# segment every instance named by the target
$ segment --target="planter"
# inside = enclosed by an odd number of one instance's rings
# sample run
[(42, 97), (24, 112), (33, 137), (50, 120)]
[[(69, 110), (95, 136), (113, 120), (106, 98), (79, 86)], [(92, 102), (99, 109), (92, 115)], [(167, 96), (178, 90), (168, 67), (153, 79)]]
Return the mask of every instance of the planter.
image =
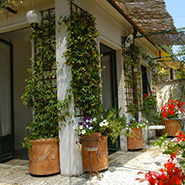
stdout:
[(89, 136), (83, 136), (82, 139), (82, 154), (83, 166), (83, 170), (86, 172), (98, 172), (104, 170), (108, 168), (108, 153), (107, 140), (107, 136), (101, 136), (101, 133), (93, 133)]
[(167, 132), (168, 136), (172, 136), (174, 137), (180, 132), (181, 128), (180, 124), (180, 120), (175, 120), (166, 119), (162, 120), (162, 122), (165, 127), (164, 134), (166, 134)]
[(143, 140), (142, 129), (137, 128), (133, 127), (132, 126), (132, 130), (131, 135), (133, 135), (133, 137), (127, 137), (127, 144), (128, 150), (135, 150), (142, 149), (143, 147)]
[(57, 139), (50, 138), (46, 139), (31, 140), (32, 146), (30, 149), (29, 147), (29, 173), (33, 175), (48, 175), (55, 174), (60, 172), (59, 153), (59, 140)]

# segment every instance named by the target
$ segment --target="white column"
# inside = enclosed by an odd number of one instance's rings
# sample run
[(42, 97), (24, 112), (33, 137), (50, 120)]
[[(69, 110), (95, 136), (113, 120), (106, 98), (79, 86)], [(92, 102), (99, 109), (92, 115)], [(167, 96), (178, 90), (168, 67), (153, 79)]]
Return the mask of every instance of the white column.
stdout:
[[(83, 173), (82, 166), (81, 149), (81, 145), (76, 143), (77, 140), (74, 134), (73, 125), (77, 123), (77, 120), (75, 119), (74, 112), (74, 102), (72, 102), (70, 106), (70, 111), (72, 115), (72, 118), (68, 118), (65, 124), (66, 125), (61, 127), (61, 130), (59, 130), (59, 137), (60, 141), (59, 146), (60, 156), (60, 160), (61, 174), (66, 176), (79, 175)], [(67, 46), (67, 39), (68, 35), (65, 30), (65, 25), (63, 24), (60, 30), (60, 32), (58, 32), (58, 25), (55, 26), (57, 26), (56, 31), (56, 60), (58, 64), (57, 67), (57, 87), (58, 93), (57, 93), (59, 101), (60, 100), (64, 100), (67, 93), (67, 90), (70, 89), (70, 82), (72, 78), (70, 67), (65, 64), (66, 59), (62, 56), (65, 51)], [(67, 1), (63, 0), (55, 0), (56, 16), (69, 16), (70, 14), (70, 7)], [(69, 124), (70, 120), (71, 121), (75, 122), (73, 124)]]

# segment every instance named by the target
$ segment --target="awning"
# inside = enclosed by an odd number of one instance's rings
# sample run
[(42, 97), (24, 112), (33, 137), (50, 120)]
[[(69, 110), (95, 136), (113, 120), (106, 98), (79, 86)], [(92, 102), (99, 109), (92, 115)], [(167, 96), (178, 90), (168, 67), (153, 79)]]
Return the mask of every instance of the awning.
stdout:
[[(169, 13), (167, 12), (164, 0), (114, 0), (114, 1), (117, 5), (129, 19), (131, 19), (137, 27), (139, 27), (143, 34), (149, 34), (153, 36), (147, 36), (150, 38), (157, 44), (160, 45), (184, 45), (185, 43), (185, 32), (183, 31), (179, 32), (175, 31), (177, 27), (174, 26), (173, 19)], [(174, 31), (169, 33), (164, 33), (168, 30), (174, 30)], [(152, 34), (158, 32), (162, 32), (156, 35), (152, 35)]]

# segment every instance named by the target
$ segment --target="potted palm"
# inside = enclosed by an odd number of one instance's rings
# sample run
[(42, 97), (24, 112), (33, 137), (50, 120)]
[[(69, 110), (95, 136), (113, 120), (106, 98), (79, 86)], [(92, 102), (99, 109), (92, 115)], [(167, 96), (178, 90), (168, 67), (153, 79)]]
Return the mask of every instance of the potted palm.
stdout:
[(183, 104), (184, 106), (185, 102), (181, 102), (178, 100), (173, 100), (171, 99), (169, 103), (165, 103), (165, 105), (161, 107), (161, 114), (163, 119), (162, 121), (165, 127), (165, 133), (167, 133), (169, 137), (170, 136), (175, 136), (180, 132), (181, 128), (180, 124), (181, 120), (179, 119), (179, 115), (185, 112), (184, 108), (183, 110)]
[(82, 144), (82, 152), (83, 170), (87, 172), (100, 172), (98, 171), (104, 170), (108, 168), (108, 154), (107, 139), (109, 136), (113, 143), (114, 142), (115, 142), (117, 138), (125, 127), (126, 125), (126, 119), (124, 115), (119, 117), (115, 110), (113, 109), (111, 110), (105, 110), (100, 114), (96, 116), (98, 117), (92, 118), (91, 117), (83, 118), (76, 126), (75, 124), (74, 128)]
[(127, 143), (128, 150), (133, 150), (142, 149), (143, 147), (143, 141), (142, 128), (144, 128), (149, 125), (149, 121), (145, 119), (144, 120), (136, 121), (135, 119), (131, 119), (129, 123), (128, 123), (126, 127)]

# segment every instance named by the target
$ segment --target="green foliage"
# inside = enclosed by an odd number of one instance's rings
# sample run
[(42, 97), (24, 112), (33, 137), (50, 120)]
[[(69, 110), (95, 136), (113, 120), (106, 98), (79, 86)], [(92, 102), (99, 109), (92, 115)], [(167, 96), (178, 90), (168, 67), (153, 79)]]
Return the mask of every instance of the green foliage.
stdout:
[[(27, 147), (31, 146), (29, 141), (31, 140), (43, 138), (58, 138), (59, 121), (61, 124), (66, 121), (66, 116), (70, 117), (69, 108), (69, 103), (71, 100), (71, 95), (66, 96), (65, 101), (59, 101), (57, 98), (56, 70), (55, 37), (50, 36), (52, 29), (55, 30), (55, 25), (51, 26), (50, 24), (52, 20), (42, 24), (42, 29), (32, 30), (31, 37), (31, 42), (33, 42), (35, 49), (34, 57), (31, 60), (31, 66), (28, 70), (29, 76), (26, 80), (25, 92), (22, 97), (24, 105), (33, 112), (33, 120), (28, 124), (26, 129), (29, 130), (29, 135), (25, 138), (25, 142), (23, 145)], [(47, 28), (50, 27), (50, 29)]]
[(143, 113), (144, 115), (148, 120), (150, 124), (161, 124), (162, 120), (162, 116), (160, 114), (157, 110), (157, 103), (156, 96), (151, 93), (148, 96), (147, 94), (145, 98), (144, 96), (143, 105)]
[(0, 3), (0, 10), (4, 10), (3, 11), (6, 16), (8, 16), (8, 10), (6, 8), (8, 7), (13, 9), (17, 9), (18, 8), (23, 7), (23, 1), (25, 0), (1, 0)]
[(108, 135), (110, 138), (113, 144), (115, 142), (117, 138), (125, 127), (126, 127), (126, 118), (124, 114), (121, 117), (120, 114), (120, 108), (117, 112), (115, 109), (107, 109), (109, 110), (104, 110), (104, 114), (103, 112), (104, 117), (107, 121), (109, 125), (108, 124), (108, 129), (106, 130), (105, 131), (104, 135)]
[(75, 98), (75, 106), (82, 110), (84, 117), (95, 117), (100, 110), (100, 105), (102, 104), (101, 99), (101, 76), (100, 78), (101, 68), (100, 53), (98, 52), (96, 40), (94, 40), (98, 37), (98, 33), (95, 27), (95, 19), (92, 15), (85, 11), (81, 11), (80, 13), (75, 13), (68, 18), (63, 18), (63, 20), (67, 25), (67, 31), (69, 35), (68, 42), (68, 46), (66, 51), (64, 55), (67, 59), (66, 64), (71, 66), (72, 76), (71, 86), (72, 88), (72, 92)]

